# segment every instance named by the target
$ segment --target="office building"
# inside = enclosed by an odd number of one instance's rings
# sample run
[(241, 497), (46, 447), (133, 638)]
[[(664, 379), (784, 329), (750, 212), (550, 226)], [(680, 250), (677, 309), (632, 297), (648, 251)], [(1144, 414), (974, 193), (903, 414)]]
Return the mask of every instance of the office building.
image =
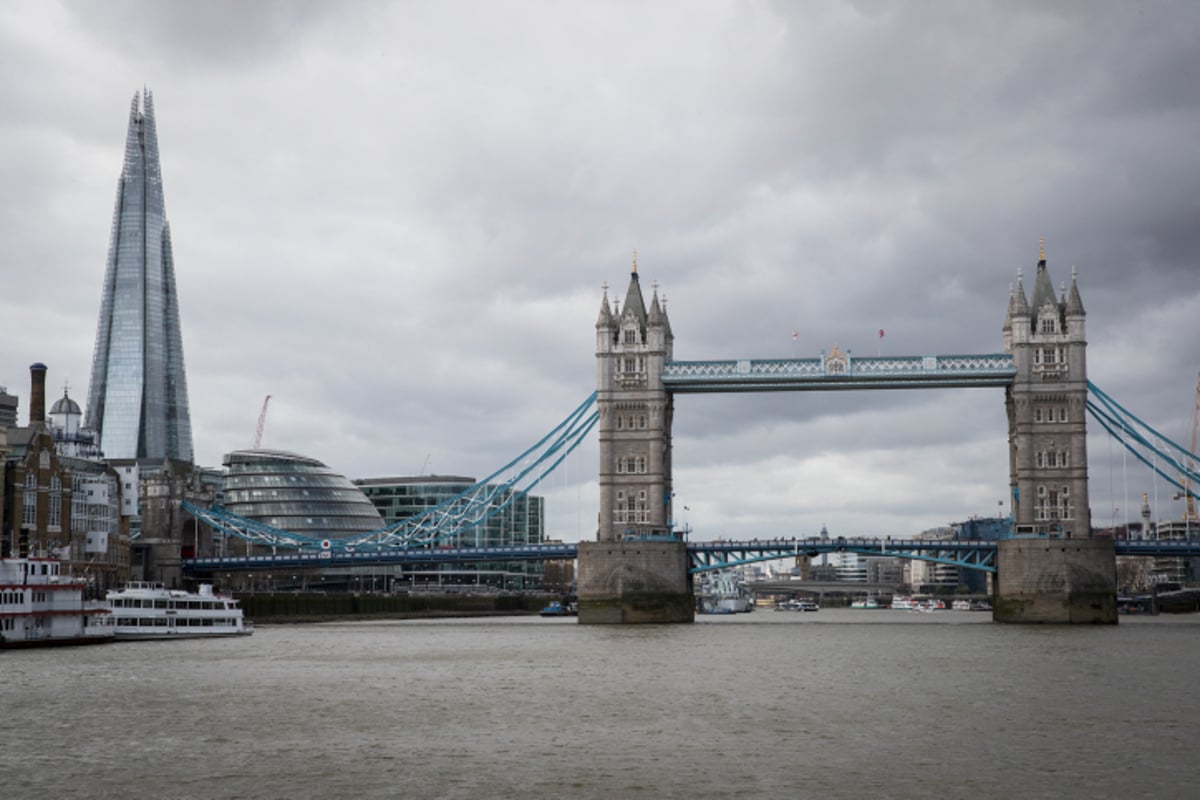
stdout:
[(108, 459), (168, 459), (188, 463), (194, 459), (181, 331), (169, 225), (166, 216), (152, 95), (146, 91), (140, 107), (137, 93), (130, 108), (124, 160), (117, 191), (84, 426), (98, 432), (100, 448)]

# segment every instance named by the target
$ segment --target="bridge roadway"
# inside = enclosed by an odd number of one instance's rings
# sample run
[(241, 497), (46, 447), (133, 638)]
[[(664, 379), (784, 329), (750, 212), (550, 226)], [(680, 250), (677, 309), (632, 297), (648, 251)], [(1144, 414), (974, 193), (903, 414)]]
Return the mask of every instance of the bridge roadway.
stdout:
[[(917, 559), (995, 573), (996, 541), (898, 539), (889, 537), (809, 537), (802, 538), (737, 541), (694, 541), (687, 544), (692, 574), (763, 561), (840, 552), (854, 552), (865, 556)], [(576, 543), (545, 543), (496, 547), (379, 548), (333, 548), (322, 550), (295, 550), (279, 554), (183, 559), (182, 566), (188, 573), (203, 573), (281, 569), (444, 563), (563, 560), (576, 558), (578, 549)], [(1200, 557), (1200, 538), (1187, 541), (1116, 540), (1116, 555)]]

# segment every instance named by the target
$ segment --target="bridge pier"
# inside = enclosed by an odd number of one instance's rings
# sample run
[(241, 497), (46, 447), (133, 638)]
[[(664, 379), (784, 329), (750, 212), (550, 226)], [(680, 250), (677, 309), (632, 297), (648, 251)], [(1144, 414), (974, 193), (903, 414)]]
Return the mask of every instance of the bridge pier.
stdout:
[(690, 623), (694, 621), (695, 609), (686, 543), (682, 541), (601, 541), (603, 542), (579, 542), (577, 568), (578, 621), (582, 624), (672, 623)]
[(1117, 624), (1115, 548), (1113, 540), (1106, 538), (1085, 538), (1079, 539), (1038, 537), (999, 540), (997, 555), (997, 571), (994, 581), (993, 621), (1009, 623)]

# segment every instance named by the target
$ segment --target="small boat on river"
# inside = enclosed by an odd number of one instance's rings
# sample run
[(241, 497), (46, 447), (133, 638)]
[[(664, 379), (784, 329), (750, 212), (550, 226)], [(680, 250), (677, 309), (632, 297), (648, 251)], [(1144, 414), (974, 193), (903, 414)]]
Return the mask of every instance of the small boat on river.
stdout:
[(560, 617), (577, 616), (577, 610), (573, 604), (564, 604), (559, 601), (552, 601), (538, 612), (541, 617)]
[(116, 640), (156, 640), (245, 636), (253, 633), (253, 624), (243, 619), (243, 612), (236, 599), (215, 593), (211, 584), (201, 584), (197, 593), (167, 589), (161, 583), (143, 582), (131, 582), (120, 590), (110, 590), (106, 597), (114, 619)]

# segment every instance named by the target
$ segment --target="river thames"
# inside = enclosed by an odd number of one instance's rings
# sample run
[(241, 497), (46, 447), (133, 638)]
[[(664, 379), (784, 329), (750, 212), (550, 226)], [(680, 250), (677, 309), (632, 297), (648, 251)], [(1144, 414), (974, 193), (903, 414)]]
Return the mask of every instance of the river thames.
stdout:
[(215, 641), (144, 642), (0, 654), (4, 679), (0, 793), (4, 798), (719, 798), (1144, 798), (1195, 796), (1200, 775), (1200, 692), (1194, 669), (1200, 654), (1200, 615), (1124, 618), (1116, 628), (995, 626), (987, 613), (828, 609), (813, 613), (763, 611), (726, 617), (699, 617), (695, 625), (638, 627), (585, 626), (535, 617), (260, 626), (253, 637)]

